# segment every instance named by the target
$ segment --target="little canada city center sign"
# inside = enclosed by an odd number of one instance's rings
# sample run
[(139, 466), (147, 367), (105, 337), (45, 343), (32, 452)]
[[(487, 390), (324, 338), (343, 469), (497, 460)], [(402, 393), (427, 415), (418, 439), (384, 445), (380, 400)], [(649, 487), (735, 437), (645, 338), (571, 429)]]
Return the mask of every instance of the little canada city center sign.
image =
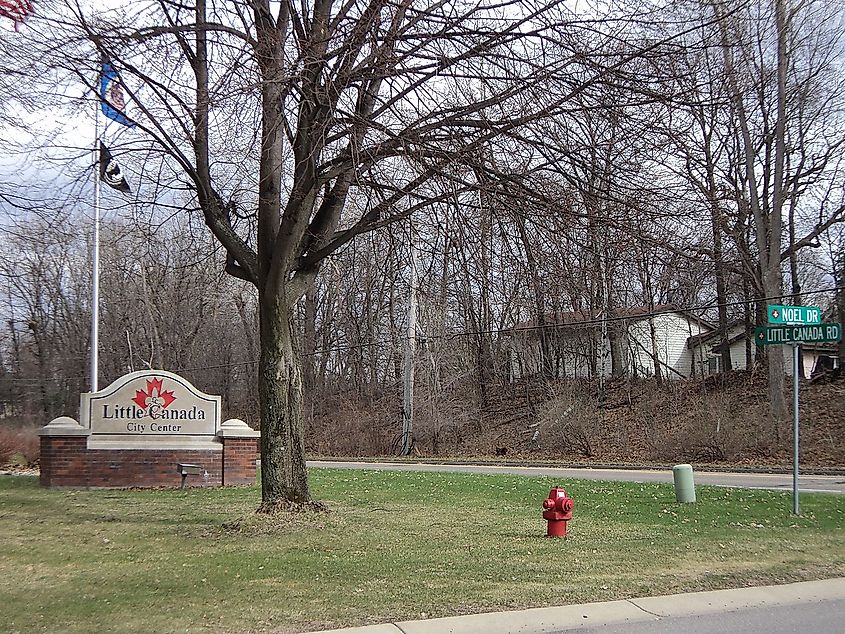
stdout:
[(69, 416), (56, 417), (40, 430), (40, 484), (46, 487), (124, 488), (128, 487), (223, 486), (255, 483), (257, 451), (260, 433), (241, 420), (233, 418), (221, 423), (221, 397), (202, 393), (183, 377), (161, 370), (147, 370), (131, 373), (117, 379), (101, 391), (81, 394), (79, 421)]
[(81, 425), (90, 429), (92, 435), (107, 435), (111, 437), (139, 437), (150, 440), (171, 438), (175, 436), (212, 437), (216, 435), (220, 427), (221, 398), (200, 392), (184, 379), (172, 373), (161, 371), (140, 371), (123, 376), (101, 392), (81, 394)]

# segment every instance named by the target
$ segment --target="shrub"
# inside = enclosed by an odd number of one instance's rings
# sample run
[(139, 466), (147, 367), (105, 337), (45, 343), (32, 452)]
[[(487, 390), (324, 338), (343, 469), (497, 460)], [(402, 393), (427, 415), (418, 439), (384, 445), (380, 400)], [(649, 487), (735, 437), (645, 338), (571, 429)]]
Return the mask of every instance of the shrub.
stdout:
[(334, 398), (325, 399), (319, 418), (306, 419), (307, 451), (320, 455), (353, 456), (384, 455), (389, 452), (390, 434), (396, 431), (395, 418), (395, 403), (383, 402), (370, 403), (365, 399), (358, 400)]
[(40, 456), (40, 438), (35, 427), (25, 427), (18, 430), (18, 445), (17, 452), (21, 455), (26, 466), (32, 467), (39, 464)]
[(17, 451), (17, 440), (15, 431), (4, 427), (0, 427), (0, 467), (5, 466), (9, 463)]
[(586, 458), (592, 457), (594, 452), (594, 443), (599, 431), (599, 425), (595, 407), (592, 402), (573, 393), (555, 395), (546, 402), (539, 413), (539, 421), (538, 431), (556, 446), (568, 451), (574, 452)]
[(39, 460), (40, 440), (36, 429), (31, 427), (13, 428), (6, 426), (0, 426), (0, 466), (5, 466), (13, 463), (25, 466), (36, 466)]

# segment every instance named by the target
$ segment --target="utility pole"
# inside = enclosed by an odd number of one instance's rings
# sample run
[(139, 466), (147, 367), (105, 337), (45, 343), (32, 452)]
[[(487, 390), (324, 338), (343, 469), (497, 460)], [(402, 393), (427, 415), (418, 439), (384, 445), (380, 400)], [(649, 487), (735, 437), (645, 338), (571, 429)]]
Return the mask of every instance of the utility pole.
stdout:
[(412, 226), (410, 232), (410, 276), (405, 355), (404, 367), (403, 420), (401, 454), (405, 456), (410, 455), (412, 449), (413, 425), (414, 359), (415, 361), (416, 339), (417, 304), (416, 297), (417, 275), (417, 251)]

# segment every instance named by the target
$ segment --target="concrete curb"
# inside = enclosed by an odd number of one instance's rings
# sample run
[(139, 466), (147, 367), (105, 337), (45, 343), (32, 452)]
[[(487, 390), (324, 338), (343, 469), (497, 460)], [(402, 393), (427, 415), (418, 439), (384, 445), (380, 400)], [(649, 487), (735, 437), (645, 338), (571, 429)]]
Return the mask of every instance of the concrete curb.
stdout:
[[(676, 463), (641, 463), (591, 462), (543, 460), (517, 459), (496, 460), (484, 458), (473, 459), (469, 458), (410, 458), (395, 456), (373, 457), (364, 456), (354, 457), (313, 456), (309, 455), (306, 460), (319, 463), (328, 462), (364, 463), (376, 466), (383, 464), (452, 466), (521, 467), (542, 469), (549, 468), (561, 468), (570, 469), (636, 471), (642, 470), (655, 471), (670, 471)], [(726, 465), (695, 462), (694, 467), (697, 472), (716, 473), (768, 474), (787, 475), (792, 473), (792, 465), (780, 464), (753, 466), (732, 464)], [(845, 467), (824, 467), (802, 466), (801, 473), (805, 475), (840, 476), (845, 475)]]
[(482, 632), (486, 634), (539, 634), (588, 627), (599, 627), (626, 622), (658, 621), (662, 618), (735, 611), (739, 609), (822, 602), (826, 600), (845, 599), (845, 577), (827, 580), (803, 582), (781, 585), (710, 591), (555, 607), (401, 622), (325, 631), (320, 634), (476, 634)]

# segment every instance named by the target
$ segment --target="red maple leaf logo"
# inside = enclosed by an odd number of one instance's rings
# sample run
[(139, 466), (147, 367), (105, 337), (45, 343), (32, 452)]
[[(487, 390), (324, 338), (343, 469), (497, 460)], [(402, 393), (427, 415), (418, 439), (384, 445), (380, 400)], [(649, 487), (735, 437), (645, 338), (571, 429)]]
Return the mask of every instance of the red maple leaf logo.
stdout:
[(163, 379), (148, 379), (146, 383), (146, 391), (142, 390), (136, 390), (136, 395), (132, 400), (143, 409), (147, 408), (149, 404), (149, 399), (160, 399), (160, 404), (162, 408), (167, 408), (175, 399), (173, 391), (162, 391)]

